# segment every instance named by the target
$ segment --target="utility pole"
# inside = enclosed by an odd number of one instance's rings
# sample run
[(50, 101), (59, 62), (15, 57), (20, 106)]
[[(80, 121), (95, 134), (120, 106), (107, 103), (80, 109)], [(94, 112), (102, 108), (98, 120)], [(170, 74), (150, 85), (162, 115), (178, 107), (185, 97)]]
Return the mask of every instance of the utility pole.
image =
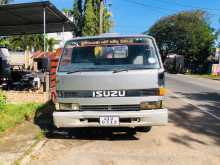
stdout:
[(100, 14), (99, 12), (100, 17), (99, 22), (99, 34), (102, 34), (103, 32), (103, 20), (104, 6), (104, 0), (100, 0), (100, 12), (99, 10)]
[(46, 50), (47, 52), (46, 47), (46, 10), (44, 7), (43, 12), (43, 19), (44, 33), (44, 51), (46, 57)]

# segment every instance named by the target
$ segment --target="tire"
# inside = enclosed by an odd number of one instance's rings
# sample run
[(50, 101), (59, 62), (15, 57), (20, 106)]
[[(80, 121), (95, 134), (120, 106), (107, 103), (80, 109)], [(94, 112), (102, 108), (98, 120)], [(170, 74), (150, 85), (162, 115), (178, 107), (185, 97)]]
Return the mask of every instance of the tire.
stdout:
[(132, 128), (131, 128), (127, 130), (126, 133), (128, 136), (132, 136), (136, 135), (136, 129)]
[(150, 131), (152, 128), (152, 126), (148, 126), (144, 127), (138, 127), (135, 129), (139, 132), (150, 132)]

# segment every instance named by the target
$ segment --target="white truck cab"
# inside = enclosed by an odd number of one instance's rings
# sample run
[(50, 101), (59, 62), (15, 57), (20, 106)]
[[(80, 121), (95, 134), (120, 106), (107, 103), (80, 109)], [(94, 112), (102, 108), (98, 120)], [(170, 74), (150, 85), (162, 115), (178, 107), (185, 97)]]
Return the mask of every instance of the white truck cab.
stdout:
[(57, 95), (56, 104), (56, 110), (53, 115), (55, 125), (60, 128), (67, 127), (71, 128), (78, 127), (147, 127), (157, 125), (165, 125), (168, 121), (168, 110), (164, 108), (162, 103), (165, 91), (164, 84), (164, 70), (160, 55), (155, 41), (152, 37), (145, 35), (134, 35), (130, 36), (114, 35), (112, 36), (100, 36), (76, 38), (66, 42), (59, 64), (57, 71), (57, 80), (56, 91)]

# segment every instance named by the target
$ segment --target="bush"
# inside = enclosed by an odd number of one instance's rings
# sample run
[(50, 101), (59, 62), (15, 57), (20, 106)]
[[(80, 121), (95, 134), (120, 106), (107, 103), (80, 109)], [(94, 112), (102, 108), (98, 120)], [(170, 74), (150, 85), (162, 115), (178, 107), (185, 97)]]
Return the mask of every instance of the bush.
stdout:
[(6, 97), (2, 91), (0, 91), (0, 110), (4, 110), (3, 109), (6, 103)]

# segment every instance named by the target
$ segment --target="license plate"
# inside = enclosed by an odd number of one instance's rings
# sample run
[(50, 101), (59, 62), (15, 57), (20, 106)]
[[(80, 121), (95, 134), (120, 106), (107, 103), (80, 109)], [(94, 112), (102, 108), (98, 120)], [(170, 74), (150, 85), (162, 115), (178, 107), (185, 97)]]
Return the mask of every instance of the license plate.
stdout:
[(103, 126), (116, 126), (120, 124), (119, 117), (117, 116), (101, 116), (100, 119), (100, 125)]

